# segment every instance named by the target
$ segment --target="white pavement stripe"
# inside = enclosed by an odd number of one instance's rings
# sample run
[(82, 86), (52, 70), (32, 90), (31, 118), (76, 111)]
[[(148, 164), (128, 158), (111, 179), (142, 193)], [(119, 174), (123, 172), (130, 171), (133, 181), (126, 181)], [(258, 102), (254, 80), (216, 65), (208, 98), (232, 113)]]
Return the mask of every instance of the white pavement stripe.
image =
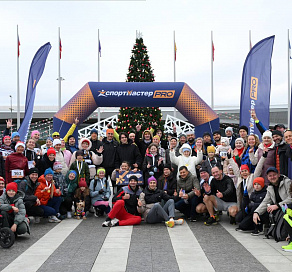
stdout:
[(200, 245), (193, 233), (186, 222), (182, 225), (178, 225), (173, 228), (168, 228), (169, 235), (172, 243), (173, 248), (179, 268), (180, 272), (186, 272), (188, 271), (193, 272), (194, 270), (208, 272), (215, 271), (213, 267), (209, 261)]
[(23, 253), (18, 257), (4, 269), (3, 268), (2, 272), (20, 272), (18, 271), (27, 272), (34, 272), (38, 270), (41, 266), (49, 257), (62, 243), (67, 237), (83, 220), (64, 220), (59, 223), (45, 235)]
[(220, 222), (221, 225), (239, 242), (264, 266), (271, 272), (286, 271), (291, 271), (292, 263), (291, 252), (283, 252), (281, 246), (287, 245), (287, 242), (277, 242), (273, 239), (263, 239), (264, 237), (263, 235), (257, 236), (253, 236), (249, 233), (241, 232), (236, 231), (234, 226), (231, 225), (227, 222)]
[(116, 227), (111, 227), (96, 259), (91, 271), (94, 272), (104, 271), (115, 272), (124, 272), (126, 271), (128, 256), (130, 245), (133, 226), (120, 226)]

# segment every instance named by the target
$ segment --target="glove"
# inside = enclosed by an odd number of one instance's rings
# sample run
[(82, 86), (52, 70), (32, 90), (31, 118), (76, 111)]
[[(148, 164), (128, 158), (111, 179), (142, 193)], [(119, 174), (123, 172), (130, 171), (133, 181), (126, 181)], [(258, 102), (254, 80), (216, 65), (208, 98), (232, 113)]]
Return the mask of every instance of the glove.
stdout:
[(104, 202), (105, 201), (108, 201), (110, 199), (107, 197), (103, 197)]

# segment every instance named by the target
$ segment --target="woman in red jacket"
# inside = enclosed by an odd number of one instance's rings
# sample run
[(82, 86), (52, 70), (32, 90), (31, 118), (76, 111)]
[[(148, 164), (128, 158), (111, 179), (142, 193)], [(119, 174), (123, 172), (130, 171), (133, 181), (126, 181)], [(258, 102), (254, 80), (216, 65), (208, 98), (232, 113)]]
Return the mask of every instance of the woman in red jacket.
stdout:
[(29, 172), (28, 166), (28, 162), (27, 158), (23, 155), (23, 152), (25, 148), (25, 144), (19, 140), (15, 146), (15, 149), (17, 151), (7, 156), (5, 163), (6, 181), (7, 184), (14, 181), (18, 179), (22, 180)]

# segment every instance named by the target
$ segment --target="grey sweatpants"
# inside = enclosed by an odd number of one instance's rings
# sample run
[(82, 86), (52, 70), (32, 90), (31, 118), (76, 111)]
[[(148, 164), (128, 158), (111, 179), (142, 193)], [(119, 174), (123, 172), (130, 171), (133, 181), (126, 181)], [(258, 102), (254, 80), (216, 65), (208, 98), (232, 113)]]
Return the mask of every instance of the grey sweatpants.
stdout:
[(170, 218), (175, 216), (174, 211), (175, 213), (174, 201), (173, 199), (169, 199), (165, 204), (163, 208), (160, 204), (161, 203), (155, 203), (154, 205), (148, 213), (147, 215), (146, 222), (151, 224), (158, 223), (162, 221), (168, 221), (169, 219)]

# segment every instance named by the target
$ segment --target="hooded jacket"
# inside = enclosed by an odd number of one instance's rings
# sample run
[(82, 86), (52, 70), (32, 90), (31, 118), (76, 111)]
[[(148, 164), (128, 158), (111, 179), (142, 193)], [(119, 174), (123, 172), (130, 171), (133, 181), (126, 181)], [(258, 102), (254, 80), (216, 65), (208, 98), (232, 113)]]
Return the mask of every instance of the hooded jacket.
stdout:
[(188, 197), (191, 198), (195, 196), (194, 190), (193, 192), (194, 187), (198, 189), (200, 188), (200, 184), (196, 176), (193, 175), (189, 172), (186, 178), (181, 178), (179, 175), (179, 179), (177, 181), (177, 193), (178, 191), (178, 194), (181, 189), (185, 191), (186, 194), (188, 194)]
[(37, 167), (39, 171), (39, 175), (45, 174), (44, 173), (47, 168), (52, 168), (53, 170), (53, 165), (55, 161), (55, 159), (52, 161), (49, 160), (47, 153), (45, 153), (42, 158), (43, 159), (39, 160), (36, 166), (36, 169)]
[[(38, 180), (40, 184), (39, 185), (36, 190), (35, 195), (37, 196), (41, 203), (41, 205), (47, 205), (48, 201), (50, 200), (50, 196), (52, 188), (53, 186), (54, 193), (53, 191), (53, 196), (58, 197), (62, 196), (61, 195), (61, 191), (59, 194), (56, 192), (56, 187), (51, 182), (47, 182), (43, 174), (42, 176), (40, 176)], [(46, 187), (47, 187), (50, 186), (50, 190), (47, 191), (41, 191)]]

